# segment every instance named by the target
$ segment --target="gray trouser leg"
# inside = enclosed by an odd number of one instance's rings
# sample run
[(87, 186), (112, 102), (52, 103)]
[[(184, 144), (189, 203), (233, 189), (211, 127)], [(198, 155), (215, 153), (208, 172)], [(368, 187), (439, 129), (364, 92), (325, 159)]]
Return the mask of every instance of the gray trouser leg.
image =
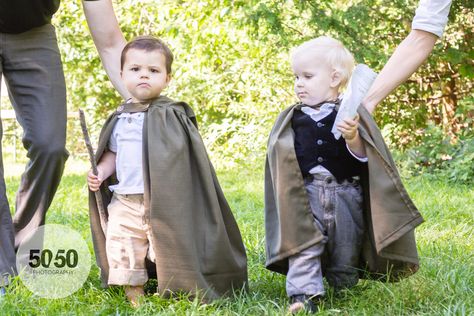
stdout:
[(337, 290), (351, 287), (357, 284), (359, 279), (359, 273), (358, 269), (364, 231), (364, 222), (362, 206), (362, 189), (358, 183), (348, 183), (346, 182), (342, 184), (330, 185), (326, 186), (326, 194), (329, 195), (330, 206), (327, 210), (325, 217), (330, 219), (325, 227), (327, 232), (328, 240), (325, 253), (322, 260), (323, 266), (323, 273), (329, 284)]
[[(4, 177), (4, 172), (2, 156), (2, 148), (0, 147), (0, 287), (9, 283), (8, 276), (16, 274), (15, 250), (14, 247), (14, 230), (8, 202), (6, 194), (6, 187)], [(0, 38), (0, 88), (1, 86), (1, 78), (3, 70), (2, 63), (2, 55), (3, 45), (2, 38)], [(1, 121), (0, 122), (0, 144), (2, 139), (3, 131)]]
[[(1, 152), (1, 145), (0, 147), (0, 287), (8, 284), (8, 275), (15, 275), (16, 273), (15, 253), (14, 246), (14, 233), (8, 201), (6, 195), (6, 188), (4, 178), (4, 172)], [(2, 131), (1, 122), (0, 123), (0, 141), (1, 139)], [(0, 67), (0, 77), (1, 75), (1, 65)]]
[(289, 297), (302, 294), (309, 295), (324, 295), (325, 292), (323, 282), (321, 262), (321, 256), (324, 250), (324, 241), (312, 246), (289, 258), (289, 270), (287, 274), (286, 285), (286, 290)]
[(361, 247), (364, 225), (362, 209), (362, 193), (359, 184), (346, 182), (338, 184), (333, 177), (329, 176), (322, 179), (315, 179), (305, 184), (314, 218), (315, 225), (322, 231), (326, 238), (314, 245), (289, 258), (289, 268), (286, 285), (288, 297), (299, 294), (314, 295), (323, 295), (324, 291), (322, 277), (325, 276), (329, 284), (337, 289), (353, 286), (358, 282), (358, 273), (357, 269)]
[(22, 176), (16, 200), (16, 210), (13, 222), (15, 230), (15, 247), (17, 248), (22, 240), (39, 226), (44, 224), (46, 212), (52, 201), (60, 180), (68, 154), (65, 148), (66, 126), (66, 93), (63, 70), (56, 38), (54, 27), (50, 24), (19, 34), (1, 34), (3, 40), (1, 56), (3, 65), (3, 74), (6, 80), (10, 98), (16, 113), (18, 121), (22, 127), (24, 132), (22, 141), (30, 159)]
[(311, 183), (305, 183), (310, 204), (314, 219), (314, 224), (326, 237), (320, 242), (303, 250), (299, 253), (289, 257), (289, 270), (287, 274), (286, 285), (286, 290), (289, 297), (302, 294), (309, 295), (324, 295), (325, 292), (323, 282), (322, 266), (321, 257), (324, 252), (327, 239), (321, 215), (323, 211), (324, 192), (320, 190)]

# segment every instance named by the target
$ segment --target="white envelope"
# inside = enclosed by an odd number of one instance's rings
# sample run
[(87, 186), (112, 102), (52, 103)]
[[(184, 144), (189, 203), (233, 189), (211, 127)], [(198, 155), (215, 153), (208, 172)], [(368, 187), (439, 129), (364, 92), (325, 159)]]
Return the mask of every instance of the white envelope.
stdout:
[(356, 116), (358, 107), (367, 93), (377, 75), (371, 68), (364, 64), (358, 64), (355, 68), (350, 79), (337, 114), (332, 130), (331, 130), (337, 140), (341, 135), (336, 126), (345, 118), (353, 118)]

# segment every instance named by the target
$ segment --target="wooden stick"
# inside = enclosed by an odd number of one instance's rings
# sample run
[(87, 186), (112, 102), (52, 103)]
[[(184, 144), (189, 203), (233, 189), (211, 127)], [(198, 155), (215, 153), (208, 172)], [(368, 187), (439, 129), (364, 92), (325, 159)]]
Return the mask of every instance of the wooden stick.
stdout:
[[(84, 112), (79, 108), (79, 114), (81, 126), (85, 142), (88, 152), (93, 174), (97, 176), (98, 175), (96, 159), (90, 139), (86, 123), (85, 118)], [(99, 188), (99, 190), (94, 192), (96, 200), (100, 220), (100, 224), (105, 235), (107, 229), (107, 217), (103, 205), (102, 197), (101, 193)]]

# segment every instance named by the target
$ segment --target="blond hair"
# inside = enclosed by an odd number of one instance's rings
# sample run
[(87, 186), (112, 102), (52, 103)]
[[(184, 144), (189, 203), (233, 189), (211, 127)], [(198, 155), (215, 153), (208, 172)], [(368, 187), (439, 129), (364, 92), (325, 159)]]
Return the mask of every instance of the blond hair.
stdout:
[(354, 57), (348, 49), (339, 41), (333, 38), (326, 36), (321, 36), (305, 42), (293, 50), (292, 55), (293, 60), (297, 54), (303, 51), (310, 51), (314, 53), (316, 59), (321, 59), (325, 62), (335, 71), (340, 73), (341, 77), (341, 81), (339, 88), (345, 87), (352, 73), (355, 63)]

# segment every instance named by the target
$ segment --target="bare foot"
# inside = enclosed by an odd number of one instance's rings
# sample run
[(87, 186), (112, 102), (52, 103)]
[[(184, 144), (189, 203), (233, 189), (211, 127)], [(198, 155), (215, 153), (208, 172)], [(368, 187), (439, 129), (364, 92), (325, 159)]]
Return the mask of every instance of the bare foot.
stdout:
[(124, 290), (128, 300), (134, 309), (140, 305), (140, 300), (144, 295), (144, 290), (143, 286), (125, 286)]

